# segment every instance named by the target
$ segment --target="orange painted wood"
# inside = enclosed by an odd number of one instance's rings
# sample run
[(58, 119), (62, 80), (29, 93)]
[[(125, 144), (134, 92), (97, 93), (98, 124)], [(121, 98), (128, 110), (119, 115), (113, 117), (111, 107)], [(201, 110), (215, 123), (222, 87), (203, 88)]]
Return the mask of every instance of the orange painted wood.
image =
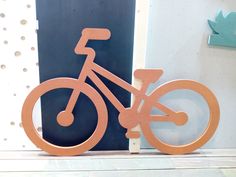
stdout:
[[(195, 81), (189, 80), (173, 80), (158, 87), (149, 95), (146, 94), (147, 89), (150, 84), (155, 82), (163, 75), (163, 70), (159, 69), (139, 69), (134, 72), (134, 76), (142, 81), (141, 89), (136, 89), (128, 83), (93, 62), (97, 53), (91, 48), (85, 46), (89, 40), (108, 40), (111, 36), (110, 30), (101, 28), (86, 28), (82, 31), (82, 35), (75, 48), (75, 53), (80, 54), (87, 55), (85, 63), (78, 79), (66, 78), (57, 78), (46, 81), (42, 83), (30, 92), (23, 105), (22, 112), (22, 125), (27, 135), (34, 144), (39, 148), (53, 155), (79, 155), (95, 146), (101, 139), (105, 132), (108, 120), (108, 112), (104, 101), (99, 93), (84, 81), (88, 76), (116, 108), (120, 113), (118, 118), (121, 125), (127, 129), (126, 138), (138, 138), (141, 133), (130, 130), (139, 124), (145, 137), (152, 146), (167, 154), (182, 154), (189, 153), (197, 149), (206, 143), (213, 135), (218, 125), (220, 112), (219, 105), (215, 96), (207, 87)], [(73, 89), (70, 99), (65, 110), (62, 110), (57, 116), (57, 123), (61, 126), (67, 127), (73, 124), (74, 118), (72, 112), (78, 98), (81, 93), (85, 94), (93, 103), (96, 108), (98, 116), (97, 126), (93, 134), (83, 143), (73, 146), (66, 146), (68, 147), (54, 145), (48, 142), (41, 137), (36, 130), (33, 123), (33, 119), (32, 115), (34, 106), (39, 98), (46, 93), (59, 88), (68, 88)], [(207, 103), (209, 108), (209, 121), (207, 127), (200, 137), (191, 143), (184, 145), (176, 146), (165, 143), (155, 136), (150, 126), (151, 122), (156, 121), (171, 121), (178, 126), (184, 125), (188, 120), (188, 115), (184, 112), (177, 112), (158, 102), (159, 98), (171, 91), (182, 89), (191, 90), (201, 95)], [(134, 95), (135, 99), (131, 107), (125, 108), (122, 104), (113, 94), (99, 78), (97, 74), (101, 75)], [(166, 114), (163, 115), (151, 115), (151, 110), (155, 107)]]

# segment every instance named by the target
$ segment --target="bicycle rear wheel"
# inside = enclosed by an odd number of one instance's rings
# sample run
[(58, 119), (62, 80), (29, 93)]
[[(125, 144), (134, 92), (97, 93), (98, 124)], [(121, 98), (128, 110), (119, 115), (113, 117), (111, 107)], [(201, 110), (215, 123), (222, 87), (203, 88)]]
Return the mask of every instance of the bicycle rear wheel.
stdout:
[[(83, 82), (83, 86), (79, 85), (77, 79), (67, 78), (58, 78), (50, 80), (44, 82), (38, 86), (33, 90), (31, 92), (27, 97), (24, 103), (22, 110), (22, 124), (25, 131), (27, 135), (34, 144), (39, 148), (53, 155), (78, 155), (86, 151), (91, 149), (93, 147), (100, 141), (104, 134), (106, 129), (108, 120), (108, 116), (107, 109), (105, 103), (102, 98), (96, 90), (89, 85)], [(60, 88), (67, 88), (72, 89), (79, 88), (81, 93), (85, 95), (91, 100), (95, 107), (97, 112), (98, 117), (97, 121), (97, 125), (94, 131), (90, 137), (85, 141), (79, 144), (71, 146), (59, 146), (51, 143), (42, 138), (35, 128), (33, 121), (33, 109), (37, 101), (42, 96), (48, 92)]]
[(152, 123), (151, 119), (145, 118), (141, 121), (140, 125), (142, 130), (145, 137), (151, 145), (162, 152), (169, 154), (182, 154), (189, 153), (197, 149), (206, 143), (213, 135), (218, 125), (219, 121), (219, 116), (220, 112), (219, 109), (219, 105), (216, 98), (212, 92), (205, 86), (197, 82), (189, 80), (175, 80), (177, 81), (172, 81), (161, 86), (154, 91), (150, 97), (147, 103), (144, 103), (142, 110), (146, 115), (150, 115), (152, 110), (153, 105), (159, 101), (161, 97), (167, 94), (172, 91), (183, 89), (185, 90), (189, 90), (193, 91), (198, 94), (201, 95), (206, 102), (209, 110), (209, 116), (207, 125), (205, 129), (202, 133), (198, 138), (189, 143), (185, 144), (177, 145), (170, 144), (163, 141), (155, 135), (151, 127), (151, 123)]

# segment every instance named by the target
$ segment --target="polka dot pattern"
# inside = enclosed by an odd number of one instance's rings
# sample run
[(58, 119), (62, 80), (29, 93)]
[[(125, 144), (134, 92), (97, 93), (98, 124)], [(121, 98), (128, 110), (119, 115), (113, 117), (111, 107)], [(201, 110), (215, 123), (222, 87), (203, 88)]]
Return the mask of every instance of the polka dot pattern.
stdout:
[(0, 17), (3, 18), (5, 17), (5, 14), (4, 13), (0, 13)]
[(24, 19), (20, 21), (21, 25), (26, 25), (27, 24), (27, 20)]
[(42, 127), (38, 127), (37, 130), (38, 132), (42, 132)]
[[(0, 0), (0, 73), (1, 87), (0, 98), (0, 106), (5, 108), (1, 110), (0, 139), (0, 150), (31, 150), (38, 149), (31, 142), (26, 135), (23, 129), (21, 119), (21, 111), (23, 103), (26, 97), (33, 88), (39, 84), (39, 72), (38, 61), (37, 44), (36, 21), (36, 9), (35, 1), (23, 0), (18, 1), (4, 0)], [(38, 103), (34, 110), (34, 122), (36, 129), (39, 133), (42, 133), (40, 104)], [(16, 6), (17, 8), (17, 14), (16, 11)]]
[(13, 54), (17, 57), (21, 55), (21, 52), (19, 51), (17, 51)]
[(12, 121), (11, 120), (10, 125), (14, 126), (16, 124), (14, 123), (16, 122)]
[(6, 65), (2, 64), (0, 67), (1, 69), (5, 69), (6, 67)]

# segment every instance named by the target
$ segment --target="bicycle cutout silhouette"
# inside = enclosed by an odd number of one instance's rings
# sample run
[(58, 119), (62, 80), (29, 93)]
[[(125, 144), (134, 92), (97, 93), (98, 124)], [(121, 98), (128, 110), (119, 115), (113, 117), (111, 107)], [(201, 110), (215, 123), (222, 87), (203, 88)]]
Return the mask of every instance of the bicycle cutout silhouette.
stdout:
[[(78, 79), (62, 77), (49, 80), (42, 83), (31, 91), (24, 102), (22, 110), (22, 125), (27, 135), (36, 146), (44, 151), (54, 155), (78, 155), (93, 148), (102, 138), (106, 129), (108, 121), (108, 112), (104, 101), (100, 94), (91, 86), (85, 82), (87, 76), (109, 100), (120, 113), (118, 118), (121, 125), (127, 129), (126, 138), (138, 138), (141, 132), (132, 131), (133, 128), (140, 124), (143, 135), (151, 145), (162, 152), (169, 154), (183, 154), (192, 152), (206, 143), (213, 135), (218, 125), (220, 112), (217, 100), (213, 93), (205, 86), (195, 81), (189, 80), (174, 80), (163, 84), (155, 89), (151, 94), (147, 95), (146, 92), (149, 85), (157, 81), (164, 72), (160, 69), (139, 69), (134, 71), (134, 77), (142, 81), (142, 85), (140, 89), (135, 88), (131, 85), (100, 66), (94, 63), (96, 53), (92, 48), (86, 47), (88, 40), (108, 40), (112, 34), (108, 29), (102, 28), (86, 28), (82, 31), (82, 35), (75, 48), (75, 54), (87, 55), (84, 65)], [(73, 110), (77, 100), (81, 93), (85, 94), (93, 103), (96, 109), (98, 118), (97, 125), (92, 135), (86, 140), (78, 145), (70, 146), (60, 146), (52, 144), (43, 139), (38, 133), (34, 126), (33, 119), (33, 108), (39, 98), (46, 93), (58, 88), (68, 88), (73, 90), (68, 103), (65, 109), (58, 113), (56, 118), (57, 122), (60, 126), (67, 127), (73, 124), (74, 119)], [(155, 135), (150, 126), (151, 122), (158, 121), (167, 121), (172, 122), (179, 126), (185, 124), (189, 118), (185, 112), (177, 112), (166, 106), (158, 101), (160, 97), (172, 91), (181, 89), (185, 89), (193, 91), (201, 95), (205, 100), (209, 109), (209, 118), (207, 126), (203, 133), (195, 140), (190, 143), (179, 145), (174, 145), (163, 142)], [(98, 77), (97, 74), (101, 75), (134, 95), (135, 97), (133, 104), (129, 108), (125, 108), (121, 103)], [(154, 107), (164, 113), (163, 115), (152, 115), (152, 108)]]

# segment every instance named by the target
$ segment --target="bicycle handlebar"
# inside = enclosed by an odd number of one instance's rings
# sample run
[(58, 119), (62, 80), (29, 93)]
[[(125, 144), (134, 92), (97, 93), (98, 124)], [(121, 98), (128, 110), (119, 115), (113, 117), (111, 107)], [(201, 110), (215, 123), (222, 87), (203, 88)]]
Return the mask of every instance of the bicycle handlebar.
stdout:
[(111, 37), (111, 33), (109, 29), (103, 28), (84, 28), (82, 32), (82, 35), (76, 46), (74, 50), (76, 54), (83, 54), (88, 55), (88, 58), (94, 58), (95, 56), (95, 52), (92, 48), (88, 47), (86, 47), (88, 40), (107, 40)]
[(94, 40), (107, 40), (111, 37), (111, 33), (109, 29), (103, 28), (85, 28), (84, 30), (83, 28), (82, 35), (87, 37), (87, 39)]

